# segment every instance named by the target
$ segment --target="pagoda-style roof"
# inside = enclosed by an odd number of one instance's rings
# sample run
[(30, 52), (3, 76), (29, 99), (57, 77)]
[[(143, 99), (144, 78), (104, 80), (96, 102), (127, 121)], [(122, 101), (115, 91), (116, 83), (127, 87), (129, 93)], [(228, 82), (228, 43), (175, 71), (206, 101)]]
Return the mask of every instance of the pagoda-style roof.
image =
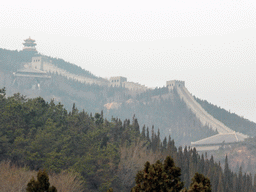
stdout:
[(30, 42), (26, 42), (22, 44), (25, 46), (33, 46), (33, 47), (37, 45), (36, 43)]
[(26, 42), (22, 44), (25, 46), (34, 46), (38, 45), (34, 42), (36, 41), (34, 40), (29, 37), (30, 38), (23, 40)]
[(35, 42), (35, 40), (33, 38), (32, 40), (30, 36), (29, 38), (24, 40), (26, 42)]
[(38, 44), (36, 44), (34, 39), (32, 39), (29, 37), (30, 38), (23, 40), (26, 42), (23, 43), (24, 47), (23, 50), (26, 51), (31, 51), (36, 52), (36, 48), (34, 47)]

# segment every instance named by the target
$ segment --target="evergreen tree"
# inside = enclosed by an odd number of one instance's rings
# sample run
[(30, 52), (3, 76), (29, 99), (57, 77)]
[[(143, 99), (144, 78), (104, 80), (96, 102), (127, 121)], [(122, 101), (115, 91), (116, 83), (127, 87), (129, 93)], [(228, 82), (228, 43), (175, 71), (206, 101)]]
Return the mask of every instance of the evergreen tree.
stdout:
[(225, 159), (224, 174), (224, 185), (225, 191), (229, 191), (229, 189), (231, 185), (230, 176), (230, 172), (228, 164), (228, 159), (227, 154)]
[(209, 178), (208, 178), (201, 174), (197, 173), (195, 173), (194, 177), (192, 179), (192, 184), (191, 182), (190, 187), (188, 191), (191, 192), (211, 192), (211, 186)]
[(163, 141), (163, 148), (166, 149), (167, 149), (167, 138), (165, 137)]
[(26, 191), (29, 192), (57, 192), (57, 189), (53, 186), (50, 187), (49, 179), (48, 174), (44, 171), (39, 170), (38, 174), (37, 175), (37, 180), (33, 179), (35, 178), (33, 176), (32, 178), (27, 185)]
[(142, 130), (141, 134), (144, 139), (146, 136), (146, 129), (145, 124), (142, 129)]
[(113, 189), (111, 188), (106, 191), (108, 192), (113, 192)]
[(146, 132), (147, 130), (146, 134), (147, 140), (150, 141), (149, 132), (149, 128), (147, 126), (147, 128)]
[(180, 191), (183, 187), (183, 182), (181, 182), (180, 175), (181, 177), (181, 172), (180, 168), (176, 167), (173, 160), (170, 156), (167, 156), (163, 165), (159, 160), (154, 164), (150, 165), (149, 161), (145, 163), (144, 170), (139, 171), (136, 176), (136, 183), (135, 187), (132, 188), (132, 192), (137, 192), (142, 191), (149, 192), (153, 191), (162, 192), (176, 192)]
[(222, 172), (219, 172), (219, 179), (218, 183), (217, 192), (223, 192), (224, 191), (223, 184), (223, 179)]

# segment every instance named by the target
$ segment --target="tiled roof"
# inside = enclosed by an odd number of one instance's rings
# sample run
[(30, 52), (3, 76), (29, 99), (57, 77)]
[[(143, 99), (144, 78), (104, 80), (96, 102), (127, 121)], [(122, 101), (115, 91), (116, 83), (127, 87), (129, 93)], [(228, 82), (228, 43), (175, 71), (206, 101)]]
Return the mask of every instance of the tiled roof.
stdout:
[(223, 133), (219, 134), (206, 138), (203, 139), (195, 142), (191, 142), (191, 145), (194, 146), (199, 146), (216, 145), (222, 144), (233, 143), (243, 141), (244, 141), (245, 138), (247, 138), (247, 136), (243, 134), (237, 132), (234, 132), (230, 133)]
[(38, 69), (30, 68), (27, 68), (19, 70), (18, 69), (17, 73), (37, 73), (46, 74), (46, 72)]

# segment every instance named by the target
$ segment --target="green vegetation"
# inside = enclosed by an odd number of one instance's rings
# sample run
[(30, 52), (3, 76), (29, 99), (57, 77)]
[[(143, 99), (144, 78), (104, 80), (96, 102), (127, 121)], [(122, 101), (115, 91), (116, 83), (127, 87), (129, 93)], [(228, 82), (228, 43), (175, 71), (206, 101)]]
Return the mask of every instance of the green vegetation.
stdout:
[[(136, 114), (136, 116), (140, 121), (141, 124), (145, 124), (147, 128), (153, 125), (162, 129), (158, 130), (160, 131), (161, 139), (163, 140), (165, 135), (171, 134), (173, 139), (176, 141), (177, 145), (189, 145), (191, 141), (196, 141), (216, 134), (216, 131), (214, 131), (207, 126), (203, 126), (199, 120), (180, 98), (178, 94), (175, 89), (170, 93), (166, 93), (166, 88), (165, 87), (161, 88), (158, 88), (154, 90), (150, 90), (137, 96), (138, 100), (133, 100), (134, 104), (128, 104), (125, 102), (117, 109), (113, 109), (109, 110), (109, 114), (120, 117), (122, 119), (129, 116)], [(156, 94), (161, 94), (157, 96)]]
[(52, 61), (52, 63), (58, 67), (58, 68), (63, 69), (73, 74), (78, 75), (84, 76), (95, 79), (98, 79), (98, 77), (97, 77), (88, 71), (83, 69), (80, 67), (74, 64), (67, 62), (62, 59), (58, 58), (47, 57), (47, 59)]
[(195, 173), (195, 175), (192, 179), (192, 183), (190, 185), (190, 189), (187, 191), (192, 192), (211, 192), (212, 190), (211, 191), (211, 186), (209, 178), (206, 178), (203, 174)]
[[(204, 155), (199, 156), (195, 149), (185, 147), (184, 150), (180, 147), (176, 149), (174, 141), (171, 137), (160, 139), (160, 130), (155, 131), (154, 127), (150, 130), (144, 126), (141, 129), (135, 116), (131, 120), (127, 119), (123, 121), (117, 118), (112, 118), (110, 121), (104, 118), (103, 112), (93, 114), (89, 114), (84, 111), (79, 112), (75, 105), (73, 105), (72, 111), (68, 113), (61, 103), (56, 104), (52, 101), (48, 103), (43, 98), (39, 97), (32, 99), (27, 99), (24, 95), (16, 94), (10, 97), (5, 97), (5, 89), (0, 89), (0, 161), (10, 160), (12, 164), (23, 166), (27, 165), (29, 169), (34, 170), (44, 169), (53, 173), (71, 172), (84, 181), (83, 191), (107, 191), (110, 187), (115, 191), (130, 191), (135, 185), (134, 178), (139, 170), (141, 170), (146, 160), (153, 163), (160, 159), (159, 167), (166, 156), (171, 156), (175, 162), (176, 166), (181, 168), (180, 182), (184, 182), (184, 187), (188, 188), (191, 180), (196, 172), (204, 175), (210, 179), (212, 184), (212, 191), (239, 191), (242, 187), (248, 191), (253, 191), (252, 180), (251, 175), (234, 173), (229, 169), (228, 164), (223, 173), (219, 164), (214, 162), (213, 157), (209, 159), (204, 157)], [(58, 190), (60, 189), (54, 184)]]
[(37, 176), (37, 180), (33, 179), (35, 178), (33, 176), (32, 178), (27, 185), (26, 191), (29, 192), (57, 192), (57, 189), (53, 186), (50, 187), (49, 177), (45, 170), (43, 171), (39, 170)]
[[(12, 51), (0, 48), (0, 69), (3, 69), (7, 71), (15, 71), (21, 67), (22, 67), (22, 62), (31, 62), (31, 58), (34, 56), (42, 56), (39, 54), (35, 54), (34, 52), (24, 51), (16, 51), (18, 50)], [(50, 61), (50, 60), (54, 61), (52, 63), (58, 67), (65, 70), (69, 71), (69, 72), (77, 75), (81, 75), (92, 78), (97, 79), (99, 78), (95, 76), (90, 73), (90, 72), (83, 69), (82, 68), (68, 62), (66, 62), (62, 59), (54, 58), (45, 56), (46, 59)]]
[(173, 160), (170, 156), (167, 156), (163, 165), (159, 160), (154, 164), (150, 165), (150, 163), (146, 162), (144, 166), (144, 169), (138, 172), (136, 176), (136, 183), (135, 187), (132, 188), (132, 192), (138, 192), (142, 191), (149, 192), (153, 191), (164, 192), (178, 192), (182, 189), (184, 184), (182, 183), (180, 178), (181, 174), (181, 172), (180, 168), (176, 167)]
[[(85, 84), (73, 79), (68, 79), (58, 74), (49, 74), (52, 78), (47, 82), (40, 83), (40, 90), (32, 90), (32, 86), (35, 86), (36, 79), (26, 79), (24, 85), (19, 81), (15, 80), (13, 73), (22, 68), (25, 62), (31, 62), (32, 55), (29, 52), (0, 49), (0, 87), (7, 87), (7, 94), (12, 95), (17, 92), (33, 98), (40, 96), (46, 101), (50, 103), (52, 98), (59, 102), (69, 111), (72, 109), (73, 103), (76, 103), (76, 107), (81, 111), (84, 109), (94, 114), (103, 110), (105, 118), (110, 119), (117, 116), (122, 121), (132, 117), (135, 113), (141, 124), (149, 128), (153, 125), (157, 128), (159, 128), (161, 140), (163, 140), (165, 135), (171, 134), (177, 145), (187, 146), (192, 142), (214, 135), (217, 132), (213, 130), (208, 126), (202, 125), (200, 121), (179, 97), (175, 89), (170, 93), (166, 87), (158, 88), (141, 93), (130, 91), (124, 88), (116, 87), (101, 86), (94, 84)], [(200, 100), (198, 101), (208, 112), (228, 126), (235, 130), (249, 135), (256, 136), (255, 133), (256, 124), (237, 116), (217, 107)], [(93, 75), (89, 72), (75, 65), (61, 59), (53, 58), (45, 56), (45, 59), (60, 68), (72, 73), (99, 80), (106, 81)], [(110, 105), (114, 103), (119, 107), (107, 109), (105, 105)]]
[(31, 62), (31, 58), (34, 54), (35, 53), (20, 51), (19, 53), (17, 50), (13, 51), (8, 50), (0, 48), (0, 69), (1, 69), (7, 72), (12, 71), (12, 72), (15, 71), (21, 67), (23, 61), (24, 62)]
[(215, 118), (222, 122), (233, 130), (246, 134), (253, 137), (256, 136), (256, 123), (253, 122), (238, 116), (238, 115), (229, 112), (224, 109), (217, 106), (209, 103), (205, 100), (201, 100), (197, 98), (195, 98), (198, 103), (210, 114)]
[(131, 192), (142, 192), (140, 191), (149, 192), (153, 191), (160, 192), (177, 192), (181, 191), (186, 192), (210, 192), (212, 191), (211, 187), (210, 180), (202, 174), (196, 173), (192, 179), (189, 190), (183, 189), (184, 183), (180, 180), (181, 173), (181, 169), (175, 166), (173, 159), (169, 156), (167, 156), (163, 165), (159, 160), (154, 164), (150, 165), (150, 163), (146, 162), (143, 170), (139, 171), (136, 176), (136, 185), (132, 188)]

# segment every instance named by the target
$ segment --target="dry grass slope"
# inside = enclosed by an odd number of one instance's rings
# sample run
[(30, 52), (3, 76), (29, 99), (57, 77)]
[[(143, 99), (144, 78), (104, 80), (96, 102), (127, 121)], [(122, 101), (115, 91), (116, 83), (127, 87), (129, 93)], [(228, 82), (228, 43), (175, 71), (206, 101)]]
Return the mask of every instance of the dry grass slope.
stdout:
[(120, 162), (118, 166), (118, 171), (117, 175), (120, 179), (121, 182), (122, 180), (122, 184), (126, 189), (128, 192), (135, 184), (135, 177), (138, 171), (142, 169), (143, 169), (145, 162), (148, 161), (151, 163), (155, 163), (157, 160), (166, 158), (165, 157), (160, 151), (154, 152), (150, 151), (152, 150), (147, 150), (146, 146), (145, 141), (137, 140), (136, 144), (133, 144), (133, 145), (129, 147), (123, 146), (120, 148)]
[[(35, 171), (31, 171), (26, 168), (21, 168), (14, 165), (11, 165), (9, 161), (3, 161), (1, 162), (0, 163), (0, 191), (3, 192), (25, 192), (27, 183), (29, 182), (32, 177), (36, 178), (37, 172)], [(76, 174), (72, 173), (64, 172), (62, 172), (58, 174), (50, 174), (49, 176), (50, 184), (56, 187), (58, 191), (59, 192), (82, 192), (84, 187), (83, 182)]]

